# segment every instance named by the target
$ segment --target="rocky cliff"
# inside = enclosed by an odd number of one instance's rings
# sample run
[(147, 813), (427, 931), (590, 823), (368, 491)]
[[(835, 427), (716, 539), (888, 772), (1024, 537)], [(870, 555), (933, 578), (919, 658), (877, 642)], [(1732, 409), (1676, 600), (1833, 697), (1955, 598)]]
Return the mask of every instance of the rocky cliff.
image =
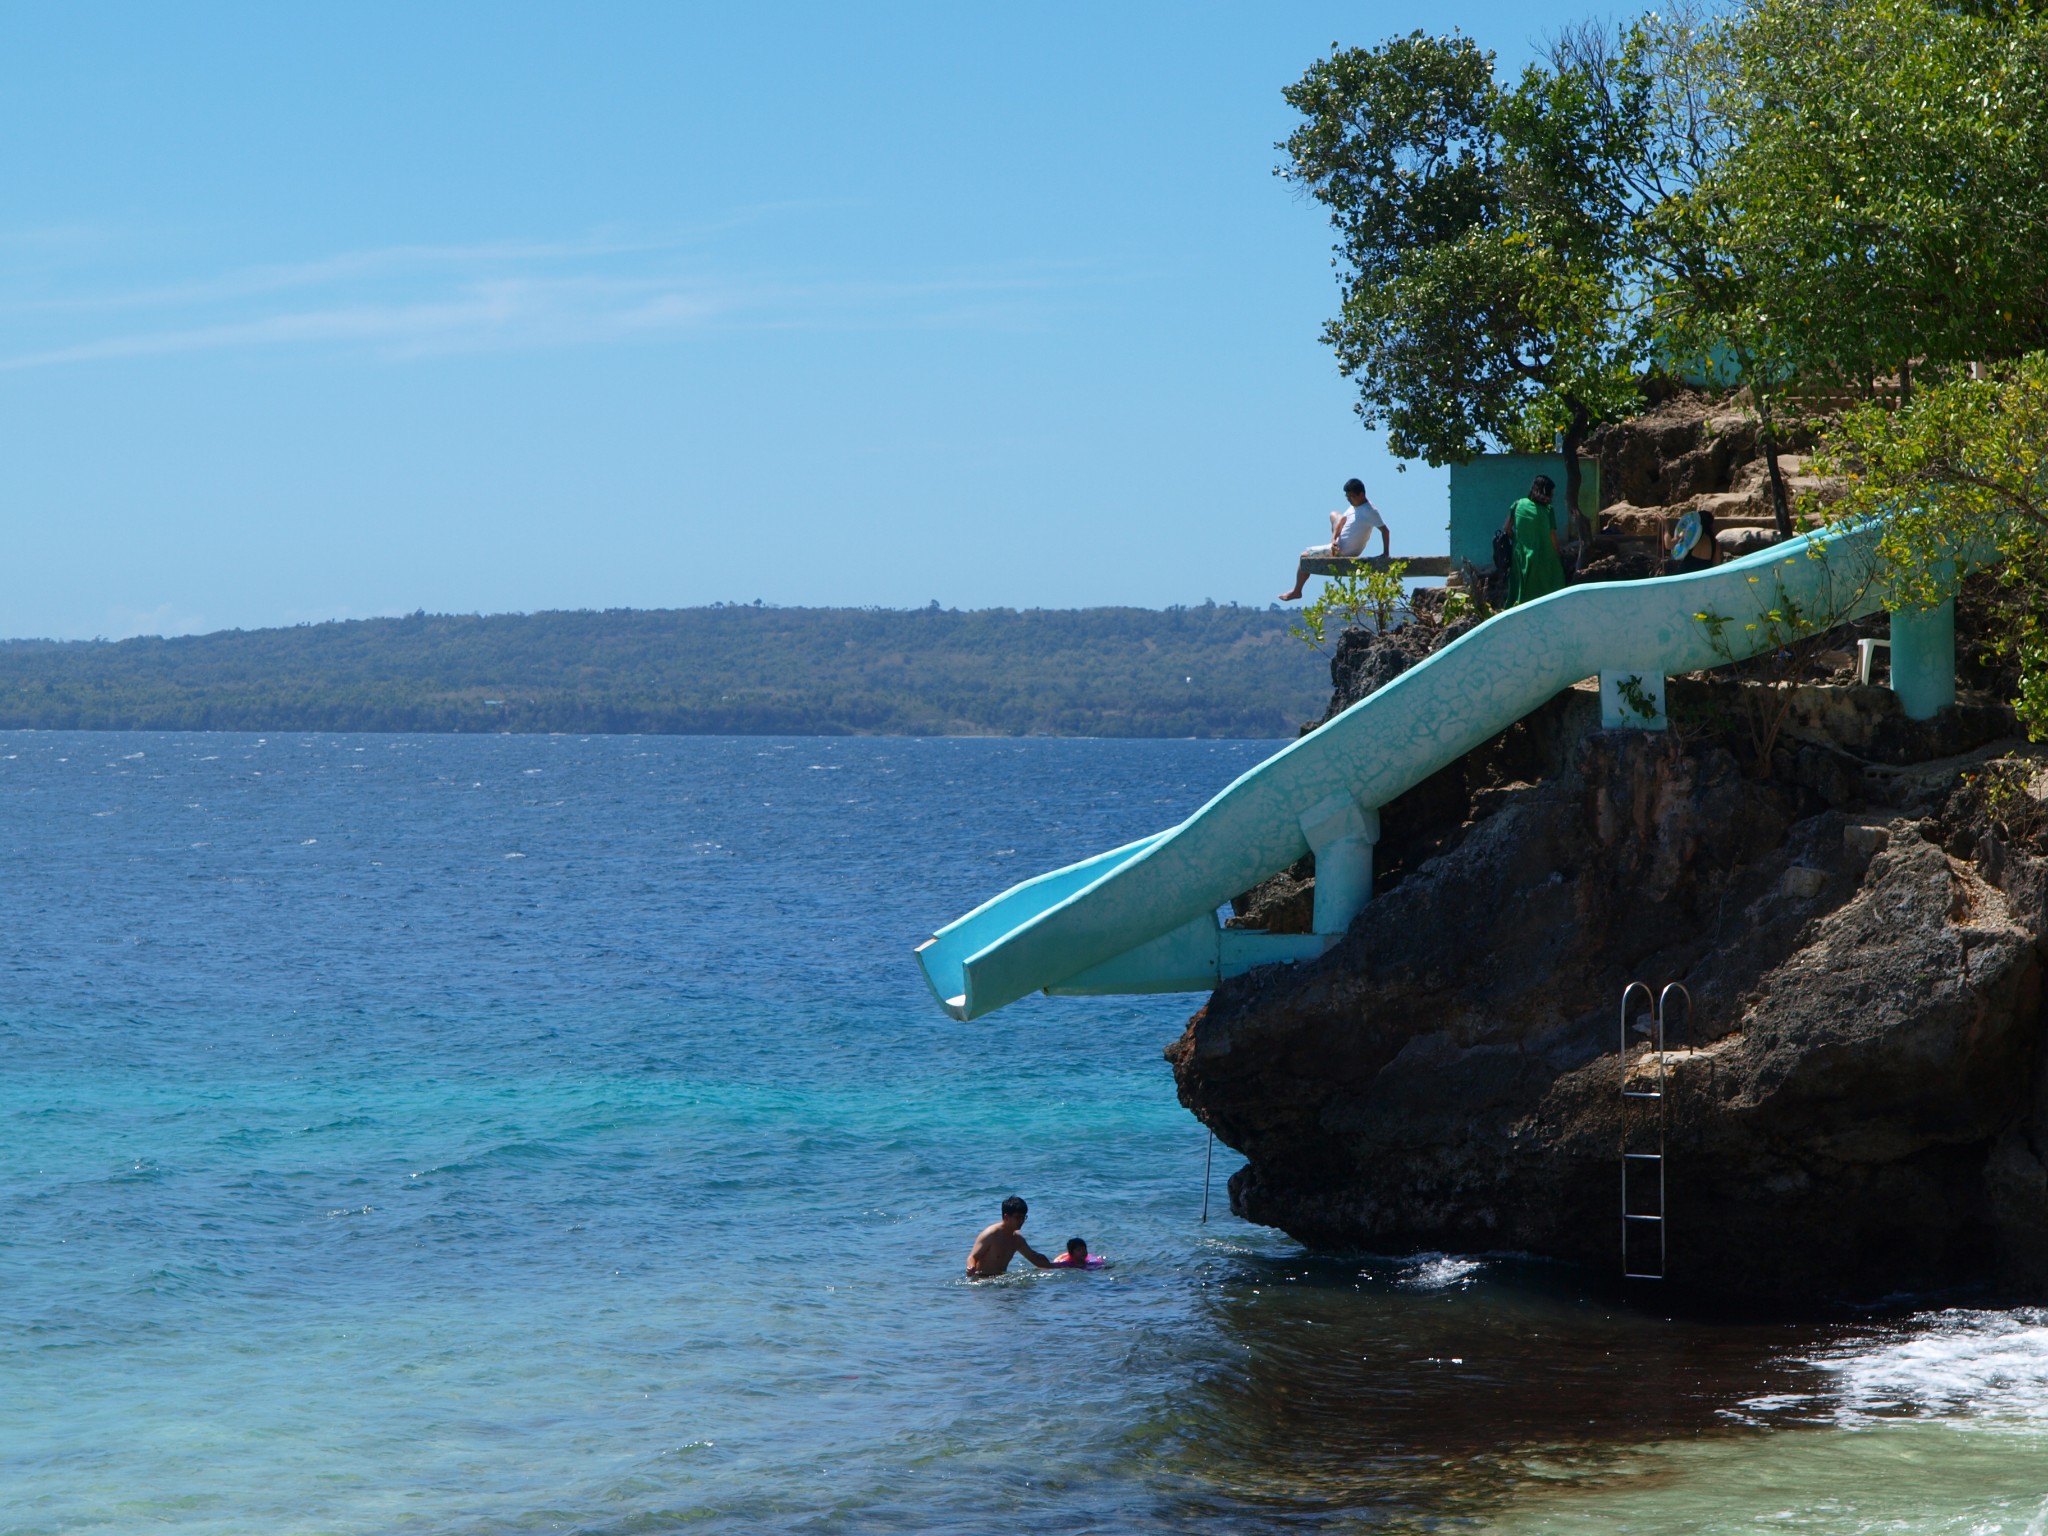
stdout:
[[(1687, 509), (1710, 513), (1730, 554), (1774, 539), (1775, 515), (1759, 424), (1743, 396), (1728, 397), (1680, 387), (1671, 390), (1640, 416), (1602, 427), (1589, 440), (1587, 449), (1601, 459), (1601, 529), (1612, 537), (1657, 539), (1672, 516)], [(1808, 498), (1830, 499), (1837, 487), (1811, 471), (1812, 432), (1803, 423), (1780, 428), (1778, 465), (1792, 511)]]
[[(1601, 732), (1591, 691), (1575, 690), (1384, 809), (1379, 891), (1341, 944), (1315, 964), (1262, 969), (1219, 988), (1168, 1052), (1183, 1102), (1249, 1160), (1229, 1186), (1233, 1210), (1319, 1246), (1372, 1251), (1518, 1251), (1617, 1270), (1621, 1112), (1618, 1003), (1627, 982), (1684, 982), (1693, 999), (1692, 1032), (1668, 1056), (1669, 1263), (1675, 1281), (1728, 1295), (1855, 1300), (1983, 1282), (2048, 1295), (2048, 1083), (2043, 1061), (2044, 902), (2048, 902), (2048, 758), (2012, 738), (2011, 712), (1993, 695), (1971, 694), (1936, 722), (1906, 722), (1887, 690), (1856, 686), (1818, 662), (1765, 756), (1737, 722), (1769, 703), (1767, 682), (1719, 675), (1672, 683), (1670, 733)], [(1434, 644), (1426, 629), (1398, 639), (1354, 632), (1334, 669), (1338, 709)], [(1244, 924), (1283, 928), (1305, 921), (1313, 870), (1306, 864), (1239, 902)], [(1626, 1070), (1653, 1070), (1639, 1043)]]

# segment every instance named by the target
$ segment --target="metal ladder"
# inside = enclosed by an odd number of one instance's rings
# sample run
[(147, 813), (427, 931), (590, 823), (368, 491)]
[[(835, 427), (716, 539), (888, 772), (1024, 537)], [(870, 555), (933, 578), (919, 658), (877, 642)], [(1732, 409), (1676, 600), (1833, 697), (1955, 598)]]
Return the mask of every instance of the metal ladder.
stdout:
[[(1650, 989), (1642, 982), (1631, 982), (1623, 991), (1620, 1010), (1619, 1072), (1622, 1103), (1620, 1131), (1621, 1157), (1622, 1274), (1625, 1279), (1662, 1280), (1667, 1274), (1666, 1166), (1666, 1009), (1674, 993), (1684, 1002), (1686, 1039), (1691, 1039), (1692, 1006), (1688, 991), (1678, 983), (1667, 984), (1648, 1011), (1656, 1068), (1654, 1090), (1629, 1087), (1630, 1002), (1639, 991), (1646, 1004), (1653, 1002)], [(1632, 1100), (1655, 1105), (1655, 1151), (1631, 1150), (1636, 1141), (1648, 1142), (1646, 1114), (1631, 1115)], [(1650, 1232), (1655, 1231), (1654, 1269), (1647, 1251)], [(1654, 1190), (1649, 1177), (1654, 1170)]]

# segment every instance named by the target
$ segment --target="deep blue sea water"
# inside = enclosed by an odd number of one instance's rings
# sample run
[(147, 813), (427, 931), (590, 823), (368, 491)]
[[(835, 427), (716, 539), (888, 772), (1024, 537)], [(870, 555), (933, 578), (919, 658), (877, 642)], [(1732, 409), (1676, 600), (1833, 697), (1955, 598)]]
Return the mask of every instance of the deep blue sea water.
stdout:
[[(1031, 1000), (971, 1026), (939, 1014), (909, 953), (930, 930), (1016, 879), (1170, 824), (1272, 749), (1272, 743), (25, 734), (0, 746), (0, 1533), (970, 1531), (1764, 1530), (2048, 1531), (2048, 1315), (1960, 1308), (1836, 1325), (1668, 1321), (1544, 1265), (1451, 1256), (1318, 1256), (1222, 1213), (1223, 1148), (1212, 1221), (1200, 1222), (1205, 1133), (1177, 1104), (1161, 1052), (1199, 998)], [(969, 1285), (958, 1276), (968, 1241), (1011, 1191), (1027, 1195), (1040, 1247), (1082, 1234), (1114, 1267)]]

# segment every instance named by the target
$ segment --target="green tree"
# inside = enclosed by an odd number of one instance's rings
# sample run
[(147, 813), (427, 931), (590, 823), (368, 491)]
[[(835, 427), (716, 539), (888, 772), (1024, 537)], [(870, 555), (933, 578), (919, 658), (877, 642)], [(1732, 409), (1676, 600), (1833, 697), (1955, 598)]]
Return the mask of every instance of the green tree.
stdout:
[(1555, 74), (1582, 82), (1587, 110), (1598, 122), (1597, 138), (1609, 150), (1600, 165), (1607, 179), (1606, 216), (1620, 233), (1620, 286), (1647, 322), (1651, 365), (1694, 365), (1745, 385), (1757, 412), (1778, 530), (1788, 537), (1793, 530), (1790, 504), (1779, 462), (1778, 398), (1794, 374), (1791, 360), (1759, 309), (1756, 277), (1725, 238), (1732, 216), (1722, 175), (1739, 130), (1730, 112), (1738, 76), (1737, 21), (1727, 14), (1681, 1), (1610, 31), (1591, 23), (1569, 29), (1553, 42), (1549, 56)]
[(1368, 427), (1386, 426), (1391, 451), (1437, 464), (1468, 459), (1491, 443), (1540, 450), (1560, 438), (1568, 507), (1579, 508), (1579, 447), (1593, 426), (1622, 416), (1635, 402), (1642, 327), (1620, 288), (1621, 238), (1613, 163), (1632, 149), (1616, 136), (1629, 130), (1596, 112), (1594, 84), (1573, 68), (1531, 67), (1512, 88), (1495, 82), (1493, 55), (1462, 36), (1431, 37), (1419, 31), (1370, 49), (1334, 49), (1284, 92), (1304, 121), (1281, 146), (1288, 158), (1280, 171), (1330, 210), (1345, 297), (1324, 335), (1359, 392), (1358, 412)]
[(1588, 25), (1566, 33), (1550, 52), (1554, 74), (1584, 81), (1622, 209), (1624, 289), (1638, 296), (1664, 354), (1727, 364), (1752, 393), (1781, 534), (1793, 531), (1779, 460), (1776, 404), (1787, 392), (1868, 390), (1894, 376), (1909, 394), (1912, 375), (2010, 356), (2048, 343), (2048, 36), (2039, 6), (2003, 0), (1957, 5), (1931, 0), (1753, 0), (1731, 12), (1680, 3), (1607, 33)]
[(1888, 607), (1928, 607), (1953, 593), (1959, 570), (1980, 559), (1997, 562), (2001, 611), (1990, 628), (1997, 649), (2018, 659), (2021, 681), (2019, 713), (2034, 739), (2048, 738), (2048, 352), (1989, 367), (1980, 378), (1957, 377), (1923, 389), (1896, 411), (1871, 403), (1847, 412), (1823, 443), (1822, 467), (1846, 480), (1848, 493), (1827, 510), (1835, 520), (1883, 518), (1878, 550), (1888, 573)]
[(1720, 102), (1731, 128), (1727, 150), (1709, 179), (1729, 262), (1746, 276), (1745, 312), (1801, 373), (1860, 392), (1891, 376), (1910, 394), (1912, 372), (2008, 358), (2048, 345), (2048, 23), (2019, 6), (1962, 9), (1928, 0), (1753, 0), (1729, 31), (1734, 67)]
[(2020, 666), (2022, 718), (2035, 736), (2048, 734), (2048, 492), (2048, 55), (2048, 21), (2038, 4), (1899, 0), (1752, 0), (1727, 31), (1733, 66), (1719, 100), (1730, 131), (1726, 150), (1706, 181), (1730, 265), (1745, 274), (1744, 304), (1802, 385), (1876, 397), (1881, 381), (1898, 380), (1897, 408), (1879, 402), (1848, 410), (1825, 435), (1822, 466), (1850, 487), (1831, 517), (1884, 517), (1880, 548), (1894, 607), (1924, 606), (1949, 594), (1965, 557), (1997, 562), (2003, 611), (1991, 630)]

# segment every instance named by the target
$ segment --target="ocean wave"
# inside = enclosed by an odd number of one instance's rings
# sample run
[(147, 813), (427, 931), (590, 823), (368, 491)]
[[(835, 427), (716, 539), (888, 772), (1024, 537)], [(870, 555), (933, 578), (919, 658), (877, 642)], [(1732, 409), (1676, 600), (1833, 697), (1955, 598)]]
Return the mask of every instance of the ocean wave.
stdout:
[(1465, 1285), (1485, 1268), (1485, 1260), (1437, 1253), (1416, 1254), (1403, 1261), (1406, 1271), (1395, 1278), (1393, 1283), (1403, 1289), (1425, 1291), (1441, 1290)]
[(1831, 1380), (1835, 1419), (1847, 1423), (1906, 1417), (1948, 1419), (1972, 1423), (2022, 1420), (2048, 1424), (2048, 1309), (2022, 1308), (2009, 1311), (1954, 1309), (1919, 1316), (1894, 1332), (1861, 1338), (1818, 1353), (1805, 1361)]

